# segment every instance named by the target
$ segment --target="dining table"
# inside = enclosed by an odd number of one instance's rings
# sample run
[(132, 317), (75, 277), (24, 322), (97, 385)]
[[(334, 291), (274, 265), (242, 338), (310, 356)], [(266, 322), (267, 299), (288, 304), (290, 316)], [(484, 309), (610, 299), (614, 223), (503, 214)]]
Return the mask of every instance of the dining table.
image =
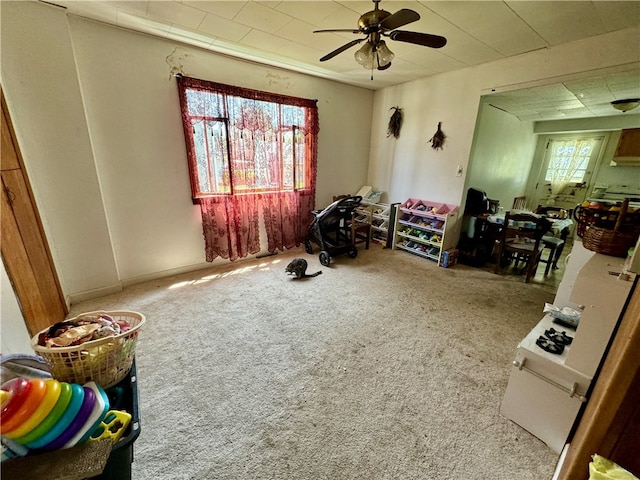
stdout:
[[(564, 242), (556, 249), (552, 265), (552, 268), (557, 269), (557, 262), (563, 251), (566, 240), (572, 229), (574, 224), (573, 220), (569, 218), (561, 218), (556, 215), (552, 215), (536, 214), (534, 212), (519, 210), (518, 211), (512, 210), (512, 212), (535, 214), (545, 218), (549, 221), (550, 227), (548, 234), (561, 239)], [(504, 211), (487, 216), (487, 222), (499, 227), (504, 225), (505, 215)], [(516, 222), (510, 220), (510, 225), (523, 228), (536, 228), (534, 223), (524, 221)]]
[[(563, 234), (568, 234), (574, 224), (573, 220), (569, 218), (560, 218), (556, 216), (546, 215), (539, 215), (545, 218), (550, 222), (551, 226), (550, 232), (559, 237)], [(487, 221), (492, 224), (503, 225), (505, 218), (505, 213), (495, 213), (497, 214), (492, 214), (487, 217)], [(509, 224), (524, 228), (531, 227), (535, 227), (535, 224), (528, 222), (514, 222), (512, 220)], [(528, 213), (534, 214), (534, 212), (525, 212)]]

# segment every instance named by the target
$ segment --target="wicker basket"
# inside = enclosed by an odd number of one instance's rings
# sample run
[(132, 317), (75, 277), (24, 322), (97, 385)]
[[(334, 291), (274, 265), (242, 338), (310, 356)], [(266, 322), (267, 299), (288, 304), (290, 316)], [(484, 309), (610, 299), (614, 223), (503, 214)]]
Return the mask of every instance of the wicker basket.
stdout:
[(138, 336), (138, 331), (145, 321), (145, 317), (140, 313), (129, 311), (98, 311), (83, 313), (72, 319), (101, 314), (106, 314), (116, 320), (125, 320), (131, 325), (131, 329), (118, 335), (86, 342), (76, 346), (64, 347), (46, 347), (38, 344), (38, 338), (40, 334), (46, 332), (49, 328), (43, 330), (34, 336), (30, 342), (35, 352), (44, 358), (49, 365), (53, 378), (65, 382), (83, 384), (89, 381), (94, 381), (102, 387), (107, 388), (116, 384), (126, 376), (130, 370), (133, 362)]
[(613, 229), (609, 229), (598, 227), (591, 225), (587, 227), (583, 236), (582, 241), (584, 247), (597, 253), (620, 257), (626, 257), (629, 249), (637, 241), (638, 235), (631, 233), (620, 231), (621, 226), (628, 209), (629, 200), (625, 199), (623, 203), (615, 225)]
[(630, 247), (634, 245), (637, 239), (636, 235), (626, 233), (622, 233), (617, 231), (593, 226), (588, 226), (582, 240), (583, 246), (588, 249), (597, 253), (619, 257), (626, 257)]

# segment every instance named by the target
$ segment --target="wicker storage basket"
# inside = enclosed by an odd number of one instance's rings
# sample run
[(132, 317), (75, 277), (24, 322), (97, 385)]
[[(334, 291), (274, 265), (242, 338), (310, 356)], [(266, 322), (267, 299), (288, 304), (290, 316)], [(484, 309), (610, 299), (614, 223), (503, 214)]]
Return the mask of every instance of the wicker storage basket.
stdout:
[(589, 225), (586, 229), (582, 239), (583, 246), (588, 249), (597, 253), (620, 257), (626, 257), (629, 249), (637, 241), (638, 235), (631, 233), (620, 231), (621, 226), (628, 209), (628, 204), (629, 200), (625, 199), (623, 203), (615, 225), (613, 229), (608, 229)]
[(636, 235), (626, 233), (622, 233), (617, 231), (593, 226), (588, 226), (582, 240), (583, 246), (588, 249), (597, 253), (613, 256), (622, 257), (626, 257), (630, 247), (634, 245), (637, 239)]
[(53, 378), (65, 382), (83, 384), (89, 381), (94, 381), (102, 387), (107, 388), (116, 384), (125, 377), (131, 369), (138, 337), (138, 331), (145, 321), (145, 317), (140, 313), (129, 311), (96, 311), (81, 314), (71, 320), (85, 316), (91, 316), (101, 314), (107, 314), (115, 320), (126, 320), (132, 328), (118, 335), (89, 341), (76, 346), (62, 347), (46, 347), (38, 344), (38, 338), (40, 334), (46, 332), (49, 328), (43, 330), (34, 336), (30, 342), (35, 352), (44, 358), (50, 367)]

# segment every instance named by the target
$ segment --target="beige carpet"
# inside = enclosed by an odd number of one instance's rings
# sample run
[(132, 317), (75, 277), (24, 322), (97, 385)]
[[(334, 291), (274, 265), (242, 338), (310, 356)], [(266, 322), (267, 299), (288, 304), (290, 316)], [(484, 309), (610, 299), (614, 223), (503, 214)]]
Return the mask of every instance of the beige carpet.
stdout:
[[(138, 480), (165, 479), (335, 479), (542, 480), (551, 478), (558, 457), (538, 439), (498, 414), (516, 344), (540, 320), (544, 303), (552, 300), (553, 295), (516, 277), (502, 276), (460, 265), (446, 270), (433, 263), (402, 251), (390, 251), (375, 245), (368, 251), (361, 248), (356, 260), (343, 255), (334, 258), (330, 267), (321, 266), (317, 257), (301, 250), (133, 286), (119, 294), (73, 305), (73, 314), (98, 308), (136, 310), (148, 316), (137, 352), (142, 430), (134, 446), (133, 479)], [(294, 255), (308, 259), (311, 271), (323, 270), (319, 277), (293, 281), (283, 270)]]

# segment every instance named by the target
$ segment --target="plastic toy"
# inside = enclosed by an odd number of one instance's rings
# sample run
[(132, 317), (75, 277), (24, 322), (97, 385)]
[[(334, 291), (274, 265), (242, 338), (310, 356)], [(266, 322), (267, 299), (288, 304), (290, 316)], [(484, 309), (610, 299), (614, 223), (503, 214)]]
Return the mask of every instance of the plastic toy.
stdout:
[(87, 441), (95, 429), (103, 420), (109, 410), (109, 401), (106, 393), (94, 382), (89, 382), (84, 386), (93, 390), (95, 395), (95, 402), (94, 407), (85, 424), (69, 442), (63, 448), (69, 448), (79, 443)]
[(25, 378), (18, 378), (11, 380), (2, 385), (2, 390), (8, 393), (8, 400), (4, 403), (0, 415), (0, 422), (3, 423), (9, 421), (14, 414), (19, 410), (31, 387), (29, 380)]
[(1, 454), (1, 459), (3, 462), (12, 458), (23, 456), (27, 455), (28, 451), (25, 447), (16, 443), (12, 440), (5, 437), (1, 437), (1, 445), (2, 449)]
[(44, 379), (31, 379), (29, 382), (31, 386), (26, 395), (22, 399), (21, 404), (16, 412), (7, 420), (2, 419), (2, 422), (0, 426), (0, 432), (4, 435), (6, 435), (18, 427), (27, 420), (37, 409), (45, 395), (46, 391), (46, 384)]
[(120, 439), (131, 421), (132, 417), (129, 413), (125, 411), (112, 410), (108, 412), (106, 417), (94, 431), (89, 439), (91, 441), (96, 441), (108, 438), (110, 437), (115, 444)]
[[(110, 399), (104, 389), (92, 380), (83, 386), (73, 383), (60, 382), (54, 379), (26, 378), (16, 378), (2, 385), (2, 419), (1, 456), (3, 461), (20, 456), (25, 456), (32, 450), (47, 450), (66, 449), (90, 440), (92, 435), (110, 437), (118, 441), (131, 421), (131, 415), (125, 412), (110, 412)], [(116, 397), (123, 395), (116, 392)]]
[(58, 400), (61, 390), (60, 383), (54, 379), (45, 380), (45, 394), (37, 407), (31, 416), (22, 422), (22, 424), (18, 427), (6, 434), (7, 438), (16, 439), (25, 435), (32, 431), (36, 427), (45, 419), (54, 407)]
[(44, 420), (40, 424), (27, 434), (14, 440), (18, 443), (24, 445), (34, 442), (42, 437), (51, 430), (60, 419), (67, 409), (71, 401), (72, 393), (71, 385), (65, 382), (60, 382), (60, 394), (55, 405)]
[(72, 439), (83, 427), (88, 420), (95, 404), (96, 398), (95, 391), (88, 387), (82, 387), (84, 390), (84, 397), (82, 405), (77, 414), (70, 424), (60, 436), (50, 443), (43, 447), (47, 450), (55, 450), (66, 447), (66, 446)]
[(84, 397), (84, 390), (81, 385), (75, 384), (70, 384), (72, 390), (70, 403), (63, 415), (53, 427), (44, 435), (40, 438), (25, 445), (30, 449), (34, 449), (41, 448), (51, 443), (63, 433), (71, 423), (78, 413), (83, 403)]

